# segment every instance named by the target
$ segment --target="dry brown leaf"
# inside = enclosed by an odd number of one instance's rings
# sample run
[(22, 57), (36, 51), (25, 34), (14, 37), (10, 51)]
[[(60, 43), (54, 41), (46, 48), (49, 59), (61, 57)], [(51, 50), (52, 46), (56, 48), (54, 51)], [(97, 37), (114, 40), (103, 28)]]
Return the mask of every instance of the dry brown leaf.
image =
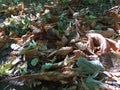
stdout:
[(114, 16), (111, 22), (114, 24), (114, 27), (116, 31), (119, 30), (120, 30), (120, 14), (118, 14)]
[(25, 6), (23, 2), (22, 2), (18, 4), (17, 7), (18, 10), (24, 10)]
[(112, 8), (108, 10), (108, 13), (111, 18), (109, 21), (109, 23), (114, 24), (114, 29), (116, 32), (120, 32), (117, 30), (120, 30), (120, 17), (119, 10), (119, 6), (116, 6), (112, 7)]
[(75, 56), (70, 57), (70, 62), (75, 62), (77, 60), (79, 60), (77, 59), (81, 56), (84, 57), (88, 59), (90, 59), (88, 55), (86, 55), (83, 51), (79, 50), (75, 50), (73, 51), (74, 55)]
[(16, 10), (9, 6), (7, 11), (11, 14), (13, 14), (17, 11)]
[(51, 53), (50, 53), (48, 57), (52, 57), (56, 55), (66, 56), (67, 55), (71, 52), (73, 51), (73, 47), (64, 47), (60, 48), (60, 49), (55, 51)]
[(115, 32), (112, 28), (108, 28), (108, 30), (91, 30), (87, 32), (90, 33), (98, 33), (104, 36), (105, 37), (111, 37)]
[(48, 4), (50, 5), (46, 4), (45, 3), (44, 7), (49, 9), (53, 9), (55, 6), (56, 5), (52, 5)]
[(49, 30), (50, 29), (51, 29), (56, 26), (56, 23), (52, 23), (50, 24), (45, 24), (44, 27), (45, 31)]
[(36, 54), (38, 50), (36, 47), (35, 49), (33, 49), (26, 51), (24, 55), (25, 55), (25, 60), (31, 60)]
[(111, 39), (106, 38), (106, 39), (110, 46), (110, 48), (114, 50), (115, 52), (118, 48), (117, 47), (117, 42)]
[(99, 51), (100, 53), (98, 54), (103, 54), (109, 52), (110, 52), (110, 46), (106, 39), (100, 34), (96, 33), (88, 33), (87, 35), (86, 33), (87, 40), (88, 38), (87, 45), (87, 49), (90, 53), (94, 55), (95, 53), (96, 46), (97, 47), (99, 47)]

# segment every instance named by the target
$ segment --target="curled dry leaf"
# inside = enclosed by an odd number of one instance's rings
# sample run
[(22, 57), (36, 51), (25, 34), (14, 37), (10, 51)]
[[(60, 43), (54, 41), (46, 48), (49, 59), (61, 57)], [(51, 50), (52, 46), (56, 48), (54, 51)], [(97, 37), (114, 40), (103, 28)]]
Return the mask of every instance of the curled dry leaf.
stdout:
[(52, 57), (56, 55), (60, 55), (63, 56), (67, 55), (71, 52), (73, 51), (73, 47), (62, 47), (62, 48), (51, 53), (50, 53), (48, 57)]
[(100, 34), (96, 33), (88, 33), (87, 35), (86, 33), (87, 40), (88, 38), (87, 44), (87, 48), (90, 53), (94, 55), (95, 54), (95, 50), (96, 48), (94, 47), (99, 47), (100, 48), (99, 52), (101, 52), (98, 54), (103, 54), (109, 52), (110, 52), (110, 46), (106, 39)]

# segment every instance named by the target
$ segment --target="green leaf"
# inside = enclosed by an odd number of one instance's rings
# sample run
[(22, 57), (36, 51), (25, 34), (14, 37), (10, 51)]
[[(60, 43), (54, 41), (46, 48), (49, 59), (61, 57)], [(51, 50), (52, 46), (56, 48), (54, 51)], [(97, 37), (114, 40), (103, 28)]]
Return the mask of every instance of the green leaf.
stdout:
[(87, 1), (91, 4), (94, 3), (94, 0), (89, 0)]
[(56, 56), (54, 56), (51, 61), (51, 63), (54, 63), (56, 60)]
[(36, 48), (36, 43), (33, 39), (32, 41), (27, 44), (29, 44), (28, 47), (23, 48), (20, 52), (20, 54), (23, 54), (29, 50), (31, 50)]
[(83, 74), (93, 74), (97, 72), (99, 73), (99, 72), (104, 70), (104, 68), (102, 64), (99, 60), (94, 60), (90, 61), (85, 58), (81, 57), (80, 57), (77, 62), (76, 65), (77, 63), (78, 68), (75, 70), (79, 70), (77, 71)]
[(28, 73), (27, 67), (24, 67), (20, 69), (20, 74), (22, 75), (26, 75), (24, 74)]
[(42, 65), (42, 69), (46, 69), (46, 70), (50, 69), (53, 65), (52, 63), (44, 63), (46, 64)]
[(14, 3), (18, 4), (19, 0), (13, 0), (14, 2)]
[(90, 15), (89, 17), (90, 19), (94, 19), (97, 18), (93, 15)]
[(102, 26), (100, 25), (96, 25), (95, 28), (95, 30), (101, 30), (102, 28)]
[(2, 75), (7, 75), (13, 72), (13, 69), (11, 69), (12, 65), (12, 62), (10, 61), (4, 64), (1, 64), (0, 67), (1, 68), (0, 73)]
[(24, 26), (25, 25), (25, 21), (23, 20), (21, 20), (21, 22)]
[(103, 84), (102, 82), (94, 79), (93, 78), (92, 76), (88, 76), (88, 78), (86, 80), (86, 84), (89, 89), (90, 90), (100, 90), (99, 86)]
[(39, 60), (38, 58), (34, 58), (33, 60), (32, 58), (31, 64), (32, 66), (36, 66)]

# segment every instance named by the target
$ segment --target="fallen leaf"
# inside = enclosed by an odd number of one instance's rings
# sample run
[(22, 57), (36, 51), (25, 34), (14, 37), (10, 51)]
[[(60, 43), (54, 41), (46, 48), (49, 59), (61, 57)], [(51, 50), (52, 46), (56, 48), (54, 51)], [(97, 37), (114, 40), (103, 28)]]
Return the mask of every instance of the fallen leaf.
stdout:
[(51, 53), (50, 53), (48, 57), (52, 57), (56, 55), (60, 55), (63, 56), (67, 55), (74, 50), (73, 49), (72, 47), (64, 47), (60, 48), (60, 49), (55, 51)]
[(35, 58), (31, 60), (31, 64), (32, 66), (36, 66), (39, 61), (39, 59), (37, 58)]

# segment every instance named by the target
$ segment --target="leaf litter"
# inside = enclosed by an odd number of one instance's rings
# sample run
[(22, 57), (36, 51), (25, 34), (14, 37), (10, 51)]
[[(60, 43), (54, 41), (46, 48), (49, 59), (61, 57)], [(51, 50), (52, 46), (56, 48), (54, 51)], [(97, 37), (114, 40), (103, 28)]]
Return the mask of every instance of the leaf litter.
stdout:
[[(55, 88), (75, 90), (114, 90), (115, 88), (119, 88), (120, 84), (119, 80), (120, 76), (119, 70), (120, 58), (120, 45), (119, 41), (120, 37), (119, 28), (119, 21), (120, 19), (118, 11), (120, 9), (116, 6), (108, 10), (105, 15), (101, 14), (97, 17), (87, 8), (83, 8), (80, 12), (76, 12), (75, 7), (79, 11), (77, 6), (71, 7), (74, 3), (77, 3), (72, 0), (68, 2), (71, 6), (64, 6), (65, 2), (62, 7), (62, 2), (56, 0), (56, 1), (46, 4), (40, 8), (33, 9), (32, 7), (26, 7), (24, 3), (14, 4), (8, 6), (3, 4), (3, 9), (8, 12), (4, 12), (6, 17), (0, 25), (0, 47), (1, 51), (5, 51), (5, 56), (3, 52), (0, 52), (0, 56), (2, 54), (0, 67), (1, 69), (0, 73), (0, 77), (1, 81), (15, 81), (24, 83), (27, 87), (36, 87), (42, 85), (41, 89), (49, 89), (42, 84), (45, 82), (58, 83), (61, 85), (58, 87), (56, 86)], [(111, 11), (116, 8), (116, 12)], [(112, 12), (113, 16), (109, 16)], [(6, 50), (10, 50), (8, 54)], [(88, 12), (92, 15), (87, 14)], [(113, 83), (115, 81), (116, 85)], [(105, 19), (105, 21), (102, 20)]]

